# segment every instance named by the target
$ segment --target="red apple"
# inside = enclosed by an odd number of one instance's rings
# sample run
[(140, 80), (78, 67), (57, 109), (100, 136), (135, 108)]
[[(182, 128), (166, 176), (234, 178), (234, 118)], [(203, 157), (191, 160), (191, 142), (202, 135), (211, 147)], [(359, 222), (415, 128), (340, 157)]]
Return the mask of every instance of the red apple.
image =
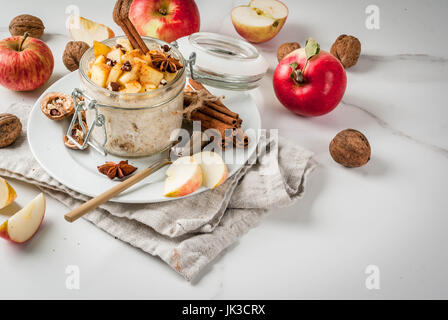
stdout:
[(53, 72), (54, 64), (54, 59), (51, 50), (45, 43), (38, 39), (25, 36), (14, 36), (0, 41), (0, 84), (11, 90), (18, 91), (28, 91), (38, 89), (47, 82)]
[(290, 53), (280, 62), (275, 71), (273, 81), (275, 94), (281, 103), (288, 109), (293, 112), (302, 116), (320, 116), (331, 112), (340, 102), (346, 90), (347, 80), (344, 68), (338, 59), (329, 53), (321, 50), (319, 46), (314, 39), (309, 39), (305, 48), (298, 49)]
[(199, 31), (200, 29), (200, 15), (196, 4), (194, 0), (134, 0), (130, 9), (129, 16), (140, 35), (157, 38), (167, 42), (171, 42), (183, 37)]

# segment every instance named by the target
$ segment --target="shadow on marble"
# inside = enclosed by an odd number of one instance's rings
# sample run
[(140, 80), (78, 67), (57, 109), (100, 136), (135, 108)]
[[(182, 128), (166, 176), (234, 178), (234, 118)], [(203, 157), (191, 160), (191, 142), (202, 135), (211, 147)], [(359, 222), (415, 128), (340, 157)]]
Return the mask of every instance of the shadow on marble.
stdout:
[(290, 225), (292, 223), (307, 225), (311, 224), (313, 222), (313, 218), (311, 215), (312, 209), (322, 190), (325, 184), (325, 169), (318, 165), (316, 169), (310, 174), (307, 189), (304, 194), (302, 199), (299, 199), (295, 205), (291, 207), (272, 210), (266, 220), (273, 222)]
[(10, 217), (16, 213), (23, 208), (15, 202), (14, 202), (7, 206), (7, 207), (0, 210), (0, 216)]
[(369, 162), (364, 166), (360, 168), (351, 169), (347, 168), (347, 170), (353, 171), (355, 173), (364, 176), (385, 176), (389, 170), (387, 163), (384, 159), (381, 158), (376, 156), (372, 156)]
[(46, 240), (52, 238), (52, 233), (51, 229), (53, 224), (50, 219), (44, 219), (37, 233), (27, 242), (19, 245), (14, 246), (14, 250), (21, 253), (28, 254), (33, 251), (42, 249), (42, 243), (47, 241)]
[(361, 74), (369, 72), (377, 67), (377, 66), (379, 62), (366, 56), (361, 55), (356, 65), (346, 70), (347, 73)]

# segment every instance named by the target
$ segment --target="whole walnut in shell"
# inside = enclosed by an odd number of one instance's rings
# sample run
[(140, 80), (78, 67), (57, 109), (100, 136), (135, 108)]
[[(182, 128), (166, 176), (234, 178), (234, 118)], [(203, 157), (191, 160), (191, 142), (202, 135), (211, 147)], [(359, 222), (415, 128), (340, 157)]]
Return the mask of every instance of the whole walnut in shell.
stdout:
[(346, 167), (352, 168), (364, 166), (370, 159), (371, 153), (371, 147), (366, 137), (359, 131), (352, 129), (346, 129), (337, 134), (335, 138), (331, 142), (329, 147), (332, 158), (338, 163)]
[(288, 42), (290, 43), (285, 43), (281, 45), (278, 49), (277, 54), (277, 58), (279, 62), (290, 53), (297, 49), (301, 48), (300, 44), (296, 42)]
[(360, 57), (361, 51), (361, 43), (356, 37), (347, 35), (342, 35), (337, 38), (335, 42), (332, 46), (330, 51), (332, 55), (339, 59), (342, 64), (345, 68), (349, 68), (355, 65)]
[(79, 64), (82, 57), (85, 52), (90, 48), (88, 44), (84, 42), (80, 41), (71, 41), (67, 43), (63, 56), (63, 62), (69, 71), (75, 71), (79, 69)]
[(41, 19), (37, 17), (28, 14), (24, 14), (16, 17), (11, 21), (9, 26), (9, 30), (12, 36), (23, 36), (27, 31), (31, 37), (36, 38), (41, 38), (44, 32), (45, 27)]
[(15, 142), (20, 135), (22, 130), (22, 125), (19, 119), (15, 115), (9, 114), (0, 114), (0, 148), (6, 147), (10, 145)]

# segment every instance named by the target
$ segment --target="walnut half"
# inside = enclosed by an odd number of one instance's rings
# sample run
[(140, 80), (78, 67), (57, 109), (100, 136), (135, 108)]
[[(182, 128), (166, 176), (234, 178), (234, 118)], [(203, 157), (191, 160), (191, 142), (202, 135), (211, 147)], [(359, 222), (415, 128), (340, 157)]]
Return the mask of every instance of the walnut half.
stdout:
[(71, 96), (63, 93), (52, 92), (45, 95), (42, 100), (41, 105), (41, 110), (49, 119), (59, 121), (67, 118), (74, 114), (75, 108), (74, 110), (74, 105), (73, 100)]

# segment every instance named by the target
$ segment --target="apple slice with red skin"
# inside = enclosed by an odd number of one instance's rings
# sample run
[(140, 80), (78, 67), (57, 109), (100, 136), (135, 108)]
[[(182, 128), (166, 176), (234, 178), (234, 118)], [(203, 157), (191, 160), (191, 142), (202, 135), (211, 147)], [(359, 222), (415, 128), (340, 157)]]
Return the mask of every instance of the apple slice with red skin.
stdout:
[(2, 209), (6, 207), (12, 203), (17, 197), (17, 194), (10, 184), (4, 179), (0, 177), (0, 209)]
[(24, 243), (30, 240), (38, 231), (45, 215), (46, 203), (45, 196), (41, 193), (26, 206), (11, 217), (0, 226), (0, 237), (1, 237), (15, 243)]
[(211, 189), (215, 189), (226, 181), (229, 173), (228, 168), (224, 161), (220, 155), (214, 152), (209, 151), (205, 151), (195, 154), (193, 157), (195, 160), (201, 167), (203, 175), (203, 185)]
[(194, 192), (201, 187), (202, 183), (202, 172), (201, 168), (194, 158), (190, 156), (186, 156), (178, 159), (170, 166), (166, 172), (167, 177), (165, 181), (164, 189), (164, 193), (165, 197), (180, 197), (188, 195)]
[(340, 61), (328, 52), (321, 50), (319, 46), (314, 39), (310, 38), (307, 43), (306, 47), (295, 50), (286, 56), (279, 64), (274, 72), (273, 83), (275, 93), (280, 102), (289, 110), (301, 116), (320, 116), (328, 113), (337, 107), (344, 95), (347, 84), (347, 79), (345, 70)]

